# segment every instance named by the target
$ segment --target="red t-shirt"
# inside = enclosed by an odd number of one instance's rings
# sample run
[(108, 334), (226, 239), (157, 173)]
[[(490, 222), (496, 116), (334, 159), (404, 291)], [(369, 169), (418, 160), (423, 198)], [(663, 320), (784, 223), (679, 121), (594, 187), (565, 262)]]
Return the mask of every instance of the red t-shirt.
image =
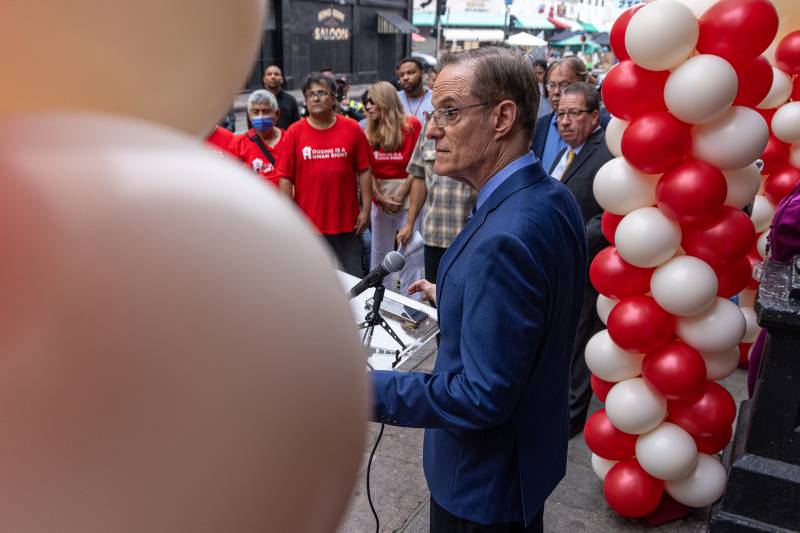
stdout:
[(312, 127), (305, 118), (288, 127), (278, 159), (278, 175), (293, 182), (295, 189), (295, 201), (322, 234), (334, 234), (354, 231), (359, 209), (357, 195), (357, 173), (364, 171), (372, 164), (372, 151), (357, 121), (338, 115), (333, 126), (325, 130), (319, 130)]
[(229, 145), (235, 135), (229, 130), (216, 125), (215, 128), (212, 132), (205, 140), (215, 148), (220, 148), (223, 152), (227, 151)]
[(372, 165), (372, 172), (376, 179), (404, 179), (408, 176), (407, 167), (412, 153), (414, 149), (421, 131), (421, 122), (415, 117), (407, 114), (406, 119), (406, 124), (403, 130), (403, 137), (401, 146), (396, 151), (386, 152), (382, 149), (373, 150), (374, 163)]
[[(255, 130), (251, 128), (246, 133), (235, 136), (228, 147), (233, 156), (241, 160), (250, 168), (264, 179), (269, 182), (278, 187), (279, 181), (276, 165), (273, 165), (265, 155), (256, 142), (253, 140), (257, 134)], [(276, 145), (272, 147), (264, 143), (265, 146), (277, 163), (278, 155), (282, 144), (286, 136), (286, 132), (281, 130), (281, 137)]]

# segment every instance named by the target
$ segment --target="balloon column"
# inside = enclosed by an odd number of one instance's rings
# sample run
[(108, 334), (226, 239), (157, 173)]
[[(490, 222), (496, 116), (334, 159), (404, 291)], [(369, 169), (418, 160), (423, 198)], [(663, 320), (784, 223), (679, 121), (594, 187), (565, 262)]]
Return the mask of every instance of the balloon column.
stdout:
[[(263, 0), (138, 0), (134, 2), (78, 0), (67, 2), (0, 2), (0, 54), (7, 78), (0, 100), (0, 302), (0, 421), (5, 435), (0, 442), (0, 531), (87, 533), (161, 531), (334, 531), (347, 504), (361, 459), (369, 402), (363, 355), (349, 308), (323, 244), (293, 206), (236, 163), (213, 153), (188, 132), (204, 135), (227, 108), (250, 69), (265, 14)], [(312, 312), (321, 318), (310, 326), (298, 319)], [(39, 30), (45, 20), (58, 20), (46, 33)]]
[[(603, 98), (613, 117), (607, 131), (608, 146), (616, 157), (598, 172), (594, 184), (595, 196), (605, 211), (601, 227), (612, 246), (597, 255), (590, 267), (590, 279), (600, 294), (596, 309), (608, 327), (586, 345), (586, 362), (593, 374), (592, 387), (606, 405), (586, 422), (585, 436), (596, 472), (604, 481), (605, 499), (614, 510), (625, 517), (641, 517), (652, 513), (667, 494), (685, 506), (704, 507), (720, 497), (725, 485), (725, 470), (714, 457), (730, 440), (737, 407), (728, 391), (716, 382), (733, 372), (740, 360), (739, 345), (757, 334), (752, 307), (740, 308), (728, 299), (753, 285), (752, 273), (758, 234), (769, 226), (771, 199), (756, 196), (762, 183), (757, 161), (767, 149), (776, 153), (769, 169), (777, 182), (763, 189), (783, 195), (794, 179), (794, 169), (786, 170), (791, 143), (800, 141), (797, 110), (789, 106), (772, 126), (786, 138), (772, 136), (764, 108), (782, 106), (789, 98), (793, 87), (790, 75), (771, 67), (764, 54), (778, 32), (779, 16), (770, 0), (720, 0), (716, 2), (657, 0), (632, 8), (617, 20), (611, 32), (612, 49), (623, 61), (609, 72), (603, 84)], [(792, 35), (779, 55), (794, 67), (797, 52)], [(742, 210), (756, 199), (752, 219)]]

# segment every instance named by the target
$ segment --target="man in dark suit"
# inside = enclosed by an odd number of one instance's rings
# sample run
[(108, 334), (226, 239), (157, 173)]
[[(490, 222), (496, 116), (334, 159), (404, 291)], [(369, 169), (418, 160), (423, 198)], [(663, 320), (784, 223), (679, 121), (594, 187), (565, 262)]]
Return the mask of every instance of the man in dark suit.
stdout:
[[(554, 112), (540, 117), (536, 123), (534, 136), (531, 149), (540, 160), (544, 169), (549, 170), (555, 162), (557, 155), (568, 146), (560, 136), (555, 116), (563, 90), (567, 87), (577, 82), (586, 82), (589, 74), (585, 64), (579, 57), (571, 56), (551, 63), (545, 74), (544, 86), (547, 91), (548, 98)], [(600, 113), (600, 125), (604, 131), (611, 118), (610, 114), (601, 106)]]
[[(587, 234), (589, 263), (600, 250), (609, 245), (601, 230), (602, 209), (595, 199), (593, 192), (593, 181), (599, 169), (614, 157), (609, 151), (604, 138), (604, 132), (600, 126), (600, 95), (594, 88), (585, 83), (576, 83), (562, 90), (556, 114), (560, 136), (568, 146), (558, 154), (550, 170), (550, 175), (561, 181), (572, 193), (578, 202)], [(586, 365), (584, 350), (590, 338), (604, 327), (597, 314), (596, 307), (597, 293), (587, 279), (574, 351), (572, 358), (570, 393), (570, 437), (582, 432), (591, 398), (590, 373)]]
[(579, 208), (566, 187), (549, 177), (529, 149), (538, 99), (537, 88), (531, 69), (511, 52), (495, 48), (483, 48), (446, 56), (434, 89), (434, 110), (428, 117), (426, 135), (436, 142), (435, 172), (467, 183), (477, 190), (476, 210), (443, 256), (435, 285), (420, 279), (408, 292), (422, 292), (438, 305), (441, 339), (433, 374), (372, 371), (376, 421), (425, 429), (424, 470), (431, 493), (431, 532), (488, 531), (541, 531), (544, 501), (563, 476), (566, 468), (569, 366), (586, 274), (586, 241)]

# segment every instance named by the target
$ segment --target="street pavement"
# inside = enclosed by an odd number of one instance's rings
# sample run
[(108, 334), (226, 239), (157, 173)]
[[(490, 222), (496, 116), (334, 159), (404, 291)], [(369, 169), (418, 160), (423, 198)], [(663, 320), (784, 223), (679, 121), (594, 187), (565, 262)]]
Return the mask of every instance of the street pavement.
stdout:
[[(598, 533), (650, 531), (660, 533), (698, 533), (706, 530), (706, 509), (696, 510), (683, 519), (656, 527), (647, 526), (643, 521), (624, 519), (612, 511), (605, 502), (602, 492), (602, 484), (592, 470), (589, 451), (581, 435), (570, 440), (566, 476), (549, 498), (545, 507), (544, 528), (546, 532), (589, 532)], [(371, 482), (372, 497), (381, 522), (380, 532), (417, 533), (428, 533), (429, 513), (429, 494), (422, 470), (422, 430), (387, 426), (372, 465)], [(362, 533), (375, 531), (375, 521), (368, 504), (366, 493), (366, 463), (379, 429), (379, 424), (370, 423), (369, 433), (364, 447), (362, 464), (349, 507), (337, 533)], [(746, 397), (746, 371), (739, 370), (721, 382), (734, 395), (737, 405)], [(428, 371), (432, 369), (435, 357), (432, 353), (417, 370)], [(594, 398), (590, 414), (603, 406)]]

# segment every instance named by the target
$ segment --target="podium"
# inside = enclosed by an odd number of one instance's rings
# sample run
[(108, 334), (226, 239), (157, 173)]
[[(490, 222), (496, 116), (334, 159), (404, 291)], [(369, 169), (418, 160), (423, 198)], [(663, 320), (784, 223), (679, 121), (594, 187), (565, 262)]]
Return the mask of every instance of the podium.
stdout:
[[(375, 328), (369, 347), (365, 347), (367, 352), (367, 364), (376, 370), (389, 370), (410, 371), (414, 369), (437, 349), (436, 338), (439, 332), (437, 310), (401, 294), (386, 290), (381, 308), (381, 316), (396, 334), (397, 340), (392, 337), (381, 327)], [(371, 309), (370, 305), (375, 289), (370, 288), (349, 301), (356, 325), (362, 323)], [(349, 291), (361, 279), (338, 270), (339, 280), (345, 292)], [(360, 328), (359, 335), (363, 340), (365, 330)], [(399, 345), (398, 340), (404, 345)]]

